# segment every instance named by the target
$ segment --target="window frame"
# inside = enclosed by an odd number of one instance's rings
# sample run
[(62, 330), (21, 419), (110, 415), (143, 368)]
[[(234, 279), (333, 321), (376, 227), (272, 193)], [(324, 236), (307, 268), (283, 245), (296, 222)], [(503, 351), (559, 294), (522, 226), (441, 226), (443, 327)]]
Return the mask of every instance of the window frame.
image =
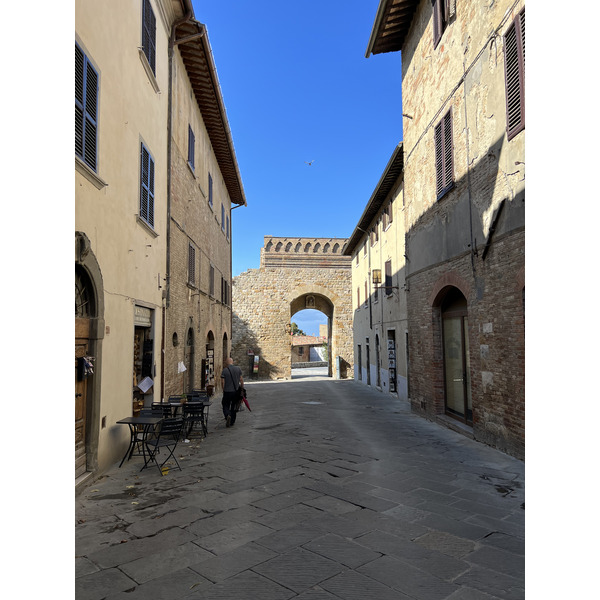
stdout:
[(436, 194), (436, 200), (439, 200), (447, 194), (454, 186), (454, 156), (452, 106), (437, 123), (434, 129), (435, 174)]
[(196, 250), (192, 243), (189, 243), (188, 250), (188, 284), (195, 287), (196, 283)]
[(193, 173), (195, 170), (195, 136), (193, 131), (191, 125), (188, 125), (188, 163)]
[[(75, 153), (94, 173), (98, 173), (98, 114), (100, 78), (98, 72), (81, 46), (75, 41), (75, 71)], [(80, 122), (81, 138), (81, 150), (79, 151), (77, 140), (78, 122)], [(90, 75), (95, 76), (95, 87), (90, 80)], [(81, 56), (81, 74), (79, 67), (78, 52)], [(89, 145), (93, 145), (93, 151), (88, 152)], [(77, 84), (81, 80), (81, 87)]]
[[(139, 218), (150, 227), (154, 230), (154, 217), (155, 197), (154, 186), (155, 162), (150, 151), (145, 144), (141, 141), (140, 162), (140, 186), (139, 209)], [(148, 160), (148, 165), (147, 172), (145, 172), (144, 161), (145, 154), (147, 154)], [(144, 199), (144, 191), (147, 191), (147, 200)]]
[(214, 298), (215, 296), (215, 269), (213, 265), (211, 263), (209, 270), (209, 296)]
[(156, 18), (150, 0), (143, 0), (142, 5), (142, 50), (155, 77), (156, 75)]
[(448, 23), (446, 15), (446, 0), (432, 0), (433, 24), (433, 36), (434, 50), (438, 46)]
[(385, 262), (385, 294), (387, 298), (393, 294), (393, 282), (392, 267), (392, 263), (391, 258)]
[[(508, 141), (512, 139), (525, 129), (525, 8), (523, 8), (511, 23), (503, 36), (504, 50), (504, 63), (506, 106), (506, 129)], [(510, 38), (514, 37), (514, 41)]]
[(213, 208), (213, 181), (212, 176), (209, 171), (208, 176), (208, 203), (211, 209)]
[(225, 207), (224, 203), (221, 203), (221, 229), (224, 234), (225, 231)]

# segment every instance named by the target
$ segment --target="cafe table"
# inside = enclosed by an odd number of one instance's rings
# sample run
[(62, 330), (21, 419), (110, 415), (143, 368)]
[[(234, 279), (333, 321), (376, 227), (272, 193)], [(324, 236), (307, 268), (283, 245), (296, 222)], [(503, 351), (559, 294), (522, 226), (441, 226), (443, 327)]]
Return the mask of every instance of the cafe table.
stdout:
[(128, 448), (119, 465), (121, 467), (126, 458), (129, 460), (133, 454), (136, 444), (141, 444), (144, 460), (146, 460), (145, 449), (145, 442), (150, 432), (160, 423), (164, 420), (163, 417), (151, 416), (132, 416), (117, 421), (117, 424), (125, 424), (129, 426), (130, 432), (130, 442)]

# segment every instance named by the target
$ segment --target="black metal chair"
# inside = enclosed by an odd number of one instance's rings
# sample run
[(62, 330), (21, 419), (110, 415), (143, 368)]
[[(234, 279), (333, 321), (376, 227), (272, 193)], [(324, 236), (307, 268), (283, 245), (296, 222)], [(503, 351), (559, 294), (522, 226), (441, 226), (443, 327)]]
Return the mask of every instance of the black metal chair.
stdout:
[(197, 425), (200, 427), (199, 432), (200, 435), (206, 435), (207, 428), (205, 422), (204, 404), (201, 402), (192, 402), (188, 401), (183, 407), (183, 415), (185, 426), (186, 437), (189, 438), (193, 437), (195, 429)]
[[(182, 418), (175, 418), (173, 419), (165, 419), (161, 424), (156, 438), (152, 439), (146, 441), (147, 457), (144, 465), (141, 470), (145, 469), (150, 463), (154, 462), (164, 476), (163, 469), (166, 462), (172, 457), (178, 469), (182, 470), (174, 454), (176, 448), (182, 433), (184, 422)], [(168, 450), (168, 455), (160, 465), (156, 459), (156, 455), (162, 447)]]
[(152, 414), (158, 416), (166, 418), (172, 418), (172, 408), (170, 404), (166, 403), (153, 403), (151, 406)]

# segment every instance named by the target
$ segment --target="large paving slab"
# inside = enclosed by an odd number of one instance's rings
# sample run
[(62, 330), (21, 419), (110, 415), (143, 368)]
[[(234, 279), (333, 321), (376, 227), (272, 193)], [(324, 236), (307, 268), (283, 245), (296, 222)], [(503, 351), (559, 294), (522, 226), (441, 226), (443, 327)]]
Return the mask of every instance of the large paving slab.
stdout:
[(524, 463), (411, 413), (407, 404), (352, 381), (336, 381), (322, 377), (305, 377), (291, 381), (247, 383), (252, 411), (240, 412), (234, 428), (227, 428), (216, 410), (211, 413), (208, 437), (179, 445), (176, 454), (181, 470), (172, 462), (164, 476), (155, 468), (141, 471), (141, 457), (110, 468), (76, 497), (75, 580), (77, 600), (186, 599), (267, 600), (349, 600), (371, 598), (382, 600), (508, 600), (525, 598)]

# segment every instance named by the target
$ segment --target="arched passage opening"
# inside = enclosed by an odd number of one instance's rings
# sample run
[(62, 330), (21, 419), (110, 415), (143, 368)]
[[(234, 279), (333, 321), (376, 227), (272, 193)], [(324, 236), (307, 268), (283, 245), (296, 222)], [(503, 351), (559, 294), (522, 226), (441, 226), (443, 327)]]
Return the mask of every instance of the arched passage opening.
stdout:
[[(289, 332), (291, 336), (290, 343), (292, 368), (310, 368), (312, 363), (317, 367), (325, 367), (327, 376), (332, 376), (333, 371), (332, 354), (332, 324), (334, 312), (334, 305), (328, 298), (320, 294), (303, 294), (290, 303), (290, 323)], [(300, 323), (299, 328), (305, 335), (297, 335), (292, 325), (297, 319)]]

